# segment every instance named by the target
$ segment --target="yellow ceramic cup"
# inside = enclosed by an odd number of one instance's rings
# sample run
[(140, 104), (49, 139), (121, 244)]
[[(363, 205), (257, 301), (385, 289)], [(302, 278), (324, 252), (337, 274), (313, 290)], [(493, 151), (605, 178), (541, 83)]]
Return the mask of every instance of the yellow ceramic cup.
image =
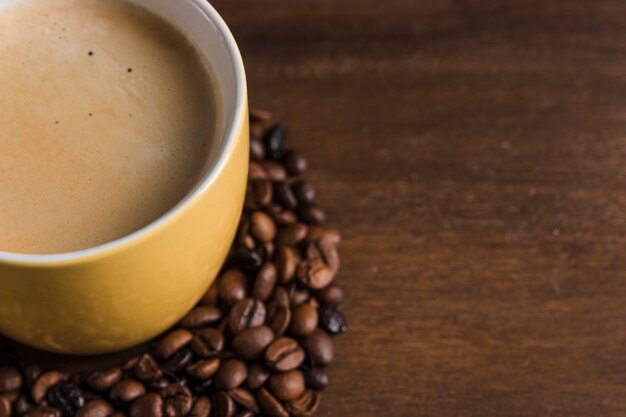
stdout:
[[(242, 60), (230, 31), (214, 9), (204, 0), (128, 0), (165, 18), (181, 30), (212, 65), (222, 98), (223, 133), (202, 180), (175, 208), (150, 225), (121, 239), (91, 249), (56, 255), (25, 255), (0, 252), (0, 332), (25, 344), (52, 351), (77, 354), (92, 354), (116, 351), (141, 343), (155, 336), (179, 320), (199, 299), (207, 289), (222, 266), (237, 228), (244, 199), (247, 175), (249, 146), (246, 84)], [(17, 0), (0, 0), (0, 8)]]

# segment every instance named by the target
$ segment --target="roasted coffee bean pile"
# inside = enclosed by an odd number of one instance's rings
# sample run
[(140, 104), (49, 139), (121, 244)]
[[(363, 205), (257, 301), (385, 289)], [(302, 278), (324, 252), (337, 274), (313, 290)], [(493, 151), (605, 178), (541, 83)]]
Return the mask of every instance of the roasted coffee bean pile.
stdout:
[[(344, 291), (333, 282), (339, 268), (338, 246), (341, 237), (335, 229), (323, 225), (325, 213), (315, 204), (315, 189), (301, 176), (307, 168), (307, 160), (298, 152), (286, 149), (285, 133), (281, 125), (272, 123), (270, 113), (252, 110), (251, 115), (251, 161), (245, 206), (236, 238), (224, 269), (196, 307), (174, 328), (153, 343), (148, 352), (112, 368), (77, 374), (16, 362), (0, 366), (0, 417), (18, 416), (35, 417), (255, 417), (311, 417), (319, 407), (321, 392), (330, 382), (325, 368), (334, 360), (332, 336), (345, 332), (348, 326), (339, 308), (344, 299)], [(2, 349), (12, 349), (6, 343)]]

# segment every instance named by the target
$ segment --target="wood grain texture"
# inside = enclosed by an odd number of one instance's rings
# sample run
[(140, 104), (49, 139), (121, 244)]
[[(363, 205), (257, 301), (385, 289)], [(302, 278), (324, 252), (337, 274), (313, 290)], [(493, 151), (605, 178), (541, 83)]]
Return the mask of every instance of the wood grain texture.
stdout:
[(337, 364), (332, 369), (333, 384), (325, 397), (320, 416), (509, 416), (626, 416), (626, 192), (626, 3), (622, 1), (326, 0), (214, 0), (214, 4), (232, 28), (246, 61), (252, 104), (270, 109), (289, 126), (291, 143), (309, 155), (312, 179), (319, 187), (320, 202), (345, 235), (341, 279), (351, 292), (347, 310), (351, 325), (350, 334), (338, 340)]

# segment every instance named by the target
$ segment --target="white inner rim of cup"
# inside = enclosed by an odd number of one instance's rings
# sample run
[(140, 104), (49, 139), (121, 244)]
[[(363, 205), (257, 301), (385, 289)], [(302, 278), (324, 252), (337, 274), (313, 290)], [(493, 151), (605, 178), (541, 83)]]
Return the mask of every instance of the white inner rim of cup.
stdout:
[[(242, 58), (235, 41), (228, 27), (216, 10), (205, 0), (123, 0), (129, 3), (138, 5), (154, 13), (175, 25), (181, 32), (185, 34), (208, 62), (212, 64), (216, 56), (220, 58), (222, 67), (226, 64), (227, 68), (219, 68), (219, 64), (213, 66), (216, 81), (221, 91), (223, 110), (223, 132), (218, 149), (209, 164), (205, 175), (191, 191), (174, 207), (162, 216), (148, 225), (121, 238), (93, 247), (81, 250), (56, 254), (25, 254), (0, 251), (0, 262), (31, 265), (42, 265), (58, 264), (81, 260), (102, 254), (134, 241), (162, 226), (174, 217), (207, 189), (222, 170), (231, 152), (246, 113), (246, 99), (247, 89)], [(0, 9), (17, 4), (24, 0), (0, 0)], [(223, 51), (214, 51), (216, 46)]]

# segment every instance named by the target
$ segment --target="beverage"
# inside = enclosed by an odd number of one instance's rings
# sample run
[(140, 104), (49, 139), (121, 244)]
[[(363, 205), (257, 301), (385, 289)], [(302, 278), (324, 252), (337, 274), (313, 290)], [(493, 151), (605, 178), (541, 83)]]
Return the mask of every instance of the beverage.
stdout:
[(30, 0), (0, 9), (0, 198), (0, 251), (33, 254), (61, 253), (88, 248), (123, 237), (149, 224), (174, 207), (201, 179), (220, 131), (218, 114), (219, 98), (210, 70), (190, 42), (174, 27), (160, 18), (136, 6), (115, 0)]

